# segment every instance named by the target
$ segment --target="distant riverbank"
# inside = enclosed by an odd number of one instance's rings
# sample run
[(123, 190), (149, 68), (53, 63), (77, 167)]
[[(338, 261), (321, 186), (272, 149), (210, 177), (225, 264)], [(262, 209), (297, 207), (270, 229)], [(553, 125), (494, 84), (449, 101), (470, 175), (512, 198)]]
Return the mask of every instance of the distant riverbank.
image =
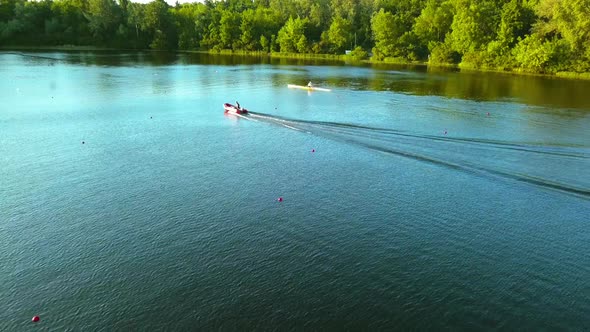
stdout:
[(339, 61), (353, 65), (361, 64), (382, 65), (396, 65), (422, 67), (426, 67), (430, 70), (453, 70), (469, 72), (493, 72), (517, 75), (553, 77), (572, 79), (590, 80), (590, 73), (563, 72), (559, 72), (552, 74), (531, 72), (515, 70), (505, 70), (489, 68), (482, 68), (463, 66), (451, 63), (443, 64), (432, 64), (428, 62), (416, 61), (409, 61), (400, 59), (381, 61), (369, 59), (359, 59), (349, 55), (339, 54), (294, 53), (278, 52), (217, 50), (184, 50), (166, 51), (146, 49), (136, 49), (114, 48), (91, 46), (70, 45), (52, 46), (16, 46), (0, 46), (0, 50), (7, 51), (17, 51), (21, 50), (42, 51), (48, 50), (55, 51), (115, 51), (148, 52), (199, 53), (229, 55), (265, 57), (274, 58), (321, 60)]

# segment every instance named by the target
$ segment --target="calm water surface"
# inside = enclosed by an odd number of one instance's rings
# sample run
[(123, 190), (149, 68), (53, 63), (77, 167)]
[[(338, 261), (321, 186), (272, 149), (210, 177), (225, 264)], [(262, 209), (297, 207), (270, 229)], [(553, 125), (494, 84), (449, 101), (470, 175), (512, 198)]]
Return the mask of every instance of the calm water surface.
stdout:
[[(361, 330), (590, 330), (590, 107), (590, 82), (492, 74), (427, 71), (421, 68), (361, 67), (264, 59), (140, 53), (57, 53), (3, 52), (0, 61), (0, 331), (69, 330)], [(248, 117), (224, 116), (221, 104), (237, 100), (252, 112)], [(306, 84), (308, 80), (333, 92), (312, 92), (288, 89), (287, 84)], [(30, 323), (32, 315), (41, 315), (41, 323)]]

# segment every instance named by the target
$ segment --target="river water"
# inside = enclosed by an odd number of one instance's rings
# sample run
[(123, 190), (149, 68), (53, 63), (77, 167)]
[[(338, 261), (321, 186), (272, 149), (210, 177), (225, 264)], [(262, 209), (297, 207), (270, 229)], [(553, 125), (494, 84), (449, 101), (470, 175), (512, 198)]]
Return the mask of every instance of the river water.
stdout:
[[(409, 330), (586, 330), (590, 328), (590, 109), (590, 82), (538, 77), (428, 70), (420, 67), (356, 66), (335, 63), (185, 54), (86, 52), (1, 52), (0, 63), (0, 331), (55, 330)], [(237, 101), (252, 113), (244, 118), (223, 114), (222, 104)], [(305, 84), (309, 81), (332, 92), (289, 89), (286, 84)], [(30, 322), (33, 315), (42, 317), (39, 323)]]

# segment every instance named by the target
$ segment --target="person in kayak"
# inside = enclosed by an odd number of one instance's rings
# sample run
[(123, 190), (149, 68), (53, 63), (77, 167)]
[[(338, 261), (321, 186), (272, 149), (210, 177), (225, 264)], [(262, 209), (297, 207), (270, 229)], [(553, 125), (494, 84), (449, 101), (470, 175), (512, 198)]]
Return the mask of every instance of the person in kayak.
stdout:
[(238, 110), (242, 109), (241, 108), (240, 105), (238, 101), (236, 101), (236, 105)]

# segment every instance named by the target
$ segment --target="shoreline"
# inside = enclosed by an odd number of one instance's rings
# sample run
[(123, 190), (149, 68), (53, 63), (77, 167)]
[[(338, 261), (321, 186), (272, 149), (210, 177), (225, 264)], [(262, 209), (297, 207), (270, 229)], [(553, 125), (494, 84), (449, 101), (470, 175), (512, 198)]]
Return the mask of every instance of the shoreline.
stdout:
[(433, 70), (448, 70), (469, 73), (493, 73), (506, 74), (514, 76), (531, 76), (579, 80), (590, 80), (590, 72), (583, 73), (571, 72), (559, 72), (552, 74), (530, 72), (515, 70), (503, 70), (483, 68), (463, 68), (458, 64), (430, 64), (427, 62), (416, 61), (412, 62), (408, 61), (380, 61), (367, 59), (359, 60), (346, 55), (323, 54), (307, 53), (294, 53), (254, 51), (212, 50), (176, 50), (170, 51), (146, 49), (134, 49), (70, 45), (52, 46), (30, 46), (4, 45), (0, 47), (0, 51), (15, 51), (24, 50), (41, 51), (45, 50), (58, 51), (113, 51), (146, 52), (191, 53), (197, 53), (217, 55), (228, 55), (275, 58), (310, 60), (317, 60), (340, 61), (347, 65), (354, 66), (359, 64), (378, 65), (413, 66), (427, 68), (428, 71)]

